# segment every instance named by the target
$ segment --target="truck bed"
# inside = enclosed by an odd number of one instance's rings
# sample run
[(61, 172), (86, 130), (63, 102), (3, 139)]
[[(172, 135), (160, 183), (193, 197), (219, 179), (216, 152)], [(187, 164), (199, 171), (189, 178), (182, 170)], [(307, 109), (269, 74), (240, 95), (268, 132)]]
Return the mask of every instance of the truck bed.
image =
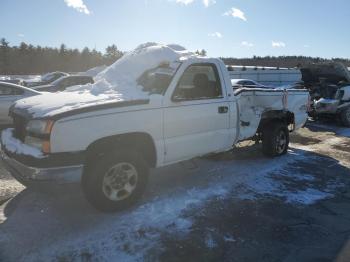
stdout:
[(240, 141), (254, 136), (261, 119), (264, 112), (273, 110), (280, 111), (288, 111), (294, 114), (295, 120), (295, 127), (296, 129), (303, 126), (307, 119), (306, 109), (309, 101), (309, 95), (307, 90), (293, 89), (283, 90), (285, 89), (273, 89), (251, 88), (243, 88), (235, 91), (234, 93), (234, 97), (237, 101), (238, 109), (240, 118), (239, 129), (239, 135), (238, 140)]

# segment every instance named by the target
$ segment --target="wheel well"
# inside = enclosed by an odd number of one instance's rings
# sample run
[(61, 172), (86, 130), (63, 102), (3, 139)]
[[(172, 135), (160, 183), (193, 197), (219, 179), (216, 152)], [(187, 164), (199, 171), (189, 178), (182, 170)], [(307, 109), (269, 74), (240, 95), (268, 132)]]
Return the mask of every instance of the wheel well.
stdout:
[(106, 153), (116, 149), (119, 147), (126, 148), (134, 147), (137, 151), (141, 152), (145, 159), (148, 163), (150, 167), (155, 167), (157, 159), (156, 153), (156, 149), (152, 137), (146, 133), (136, 132), (134, 133), (123, 134), (106, 137), (98, 140), (89, 145), (87, 149), (86, 162), (89, 163), (92, 158), (96, 157), (96, 155), (103, 155)]
[(274, 122), (282, 122), (286, 124), (287, 126), (295, 124), (294, 115), (295, 114), (289, 111), (277, 110), (270, 110), (272, 111), (267, 111), (262, 114), (258, 129), (258, 133), (261, 133), (269, 123)]

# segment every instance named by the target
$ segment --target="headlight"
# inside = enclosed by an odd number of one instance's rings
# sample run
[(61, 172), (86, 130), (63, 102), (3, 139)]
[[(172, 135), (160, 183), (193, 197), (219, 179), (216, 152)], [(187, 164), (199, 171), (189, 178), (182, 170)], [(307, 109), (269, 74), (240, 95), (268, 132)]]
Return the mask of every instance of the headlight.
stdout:
[(40, 135), (48, 135), (52, 132), (51, 131), (53, 125), (53, 121), (51, 120), (33, 120), (29, 121), (26, 127), (26, 131), (31, 134)]
[(45, 141), (46, 140), (44, 140), (40, 138), (30, 136), (26, 136), (25, 139), (24, 143), (28, 145), (39, 149), (40, 150), (44, 149), (43, 148), (43, 145)]
[(27, 145), (37, 148), (43, 152), (48, 154), (49, 153), (51, 152), (51, 146), (50, 141), (49, 139), (45, 139), (31, 136), (26, 136), (24, 142)]
[(43, 152), (46, 153), (50, 153), (51, 148), (50, 147), (50, 135), (54, 122), (55, 121), (49, 120), (32, 120), (30, 121), (29, 121), (26, 127), (27, 134), (25, 138), (25, 144), (32, 146), (39, 149)]

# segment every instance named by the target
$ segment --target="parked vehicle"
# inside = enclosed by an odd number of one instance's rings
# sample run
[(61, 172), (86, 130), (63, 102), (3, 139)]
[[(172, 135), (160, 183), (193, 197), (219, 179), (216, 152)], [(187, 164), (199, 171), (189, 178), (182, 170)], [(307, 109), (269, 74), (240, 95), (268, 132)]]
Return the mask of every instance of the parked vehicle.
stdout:
[(19, 79), (1, 79), (0, 77), (0, 82), (4, 82), (14, 84), (19, 85), (21, 84), (21, 80)]
[[(87, 97), (66, 93), (50, 94), (51, 100), (55, 100), (54, 105), (46, 99), (23, 99), (10, 110), (15, 123), (15, 130), (10, 129), (3, 131), (1, 140), (2, 148), (1, 155), (6, 167), (16, 179), (25, 185), (47, 181), (58, 183), (69, 181), (80, 181), (84, 192), (89, 202), (98, 209), (105, 211), (115, 211), (129, 206), (141, 196), (146, 186), (149, 169), (163, 166), (205, 155), (229, 150), (239, 141), (250, 139), (262, 142), (262, 150), (267, 156), (274, 157), (286, 154), (289, 143), (289, 133), (303, 126), (307, 118), (308, 92), (303, 90), (280, 90), (253, 88), (244, 88), (233, 91), (228, 72), (224, 63), (219, 59), (192, 57), (176, 61), (177, 67), (173, 75), (169, 74), (166, 65), (162, 65), (161, 70), (149, 70), (139, 80), (139, 85), (157, 85), (155, 89), (147, 87), (150, 93), (148, 97), (125, 100), (108, 100), (86, 104)], [(57, 99), (64, 96), (76, 101), (77, 106), (84, 100), (84, 106), (69, 107), (68, 102)], [(160, 55), (164, 56), (169, 49), (162, 47)], [(15, 149), (11, 148), (14, 143), (19, 147)], [(122, 64), (127, 58), (119, 60)], [(141, 55), (147, 53), (139, 51)]]
[(255, 81), (247, 79), (231, 79), (231, 83), (233, 88), (237, 89), (238, 88), (244, 88), (242, 87), (249, 88), (268, 88), (268, 87), (261, 84)]
[(91, 68), (84, 72), (79, 73), (79, 75), (82, 75), (94, 77), (96, 76), (105, 69), (108, 67), (105, 65), (100, 65), (102, 66), (98, 66)]
[(309, 90), (312, 101), (312, 108), (310, 115), (314, 117), (324, 116), (339, 117), (344, 125), (350, 127), (350, 74), (347, 68), (342, 63), (328, 63), (312, 64), (301, 69), (302, 75), (302, 79), (306, 88)]
[(6, 82), (0, 82), (0, 126), (8, 125), (12, 124), (12, 119), (9, 115), (9, 109), (10, 107), (16, 100), (32, 96), (38, 95), (41, 93), (31, 89), (18, 85)]
[(72, 75), (68, 75), (70, 76), (64, 76), (54, 81), (50, 84), (48, 85), (44, 85), (33, 87), (34, 90), (41, 91), (54, 92), (63, 91), (67, 88), (71, 86), (80, 85), (84, 85), (90, 83), (94, 83), (94, 81), (92, 77), (88, 76)]
[(45, 85), (49, 84), (58, 79), (64, 76), (68, 76), (70, 74), (66, 73), (57, 71), (58, 72), (53, 72), (45, 74), (46, 75), (41, 76), (40, 80), (34, 79), (36, 80), (26, 80), (22, 81), (21, 85), (32, 88), (33, 87), (41, 85)]

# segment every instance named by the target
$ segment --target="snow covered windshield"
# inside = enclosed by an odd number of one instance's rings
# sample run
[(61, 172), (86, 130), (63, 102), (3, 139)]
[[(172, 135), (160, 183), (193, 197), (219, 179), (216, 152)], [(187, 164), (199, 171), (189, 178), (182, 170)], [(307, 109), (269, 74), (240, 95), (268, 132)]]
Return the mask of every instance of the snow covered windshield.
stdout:
[[(175, 73), (180, 64), (180, 60), (193, 55), (193, 53), (189, 52), (183, 47), (176, 45), (164, 45), (152, 43), (148, 43), (139, 46), (134, 50), (125, 54), (123, 57), (101, 72), (95, 78), (95, 84), (92, 84), (68, 89), (68, 91), (89, 91), (92, 95), (108, 94), (113, 95), (117, 94), (125, 99), (143, 98), (152, 93), (159, 93), (159, 89), (164, 89)], [(157, 85), (153, 88), (151, 85)]]
[(148, 70), (145, 72), (138, 78), (137, 83), (141, 86), (143, 87), (143, 91), (149, 92), (151, 94), (164, 94), (171, 81), (177, 70), (181, 64), (180, 62), (174, 62), (170, 64), (165, 64), (153, 69)]

